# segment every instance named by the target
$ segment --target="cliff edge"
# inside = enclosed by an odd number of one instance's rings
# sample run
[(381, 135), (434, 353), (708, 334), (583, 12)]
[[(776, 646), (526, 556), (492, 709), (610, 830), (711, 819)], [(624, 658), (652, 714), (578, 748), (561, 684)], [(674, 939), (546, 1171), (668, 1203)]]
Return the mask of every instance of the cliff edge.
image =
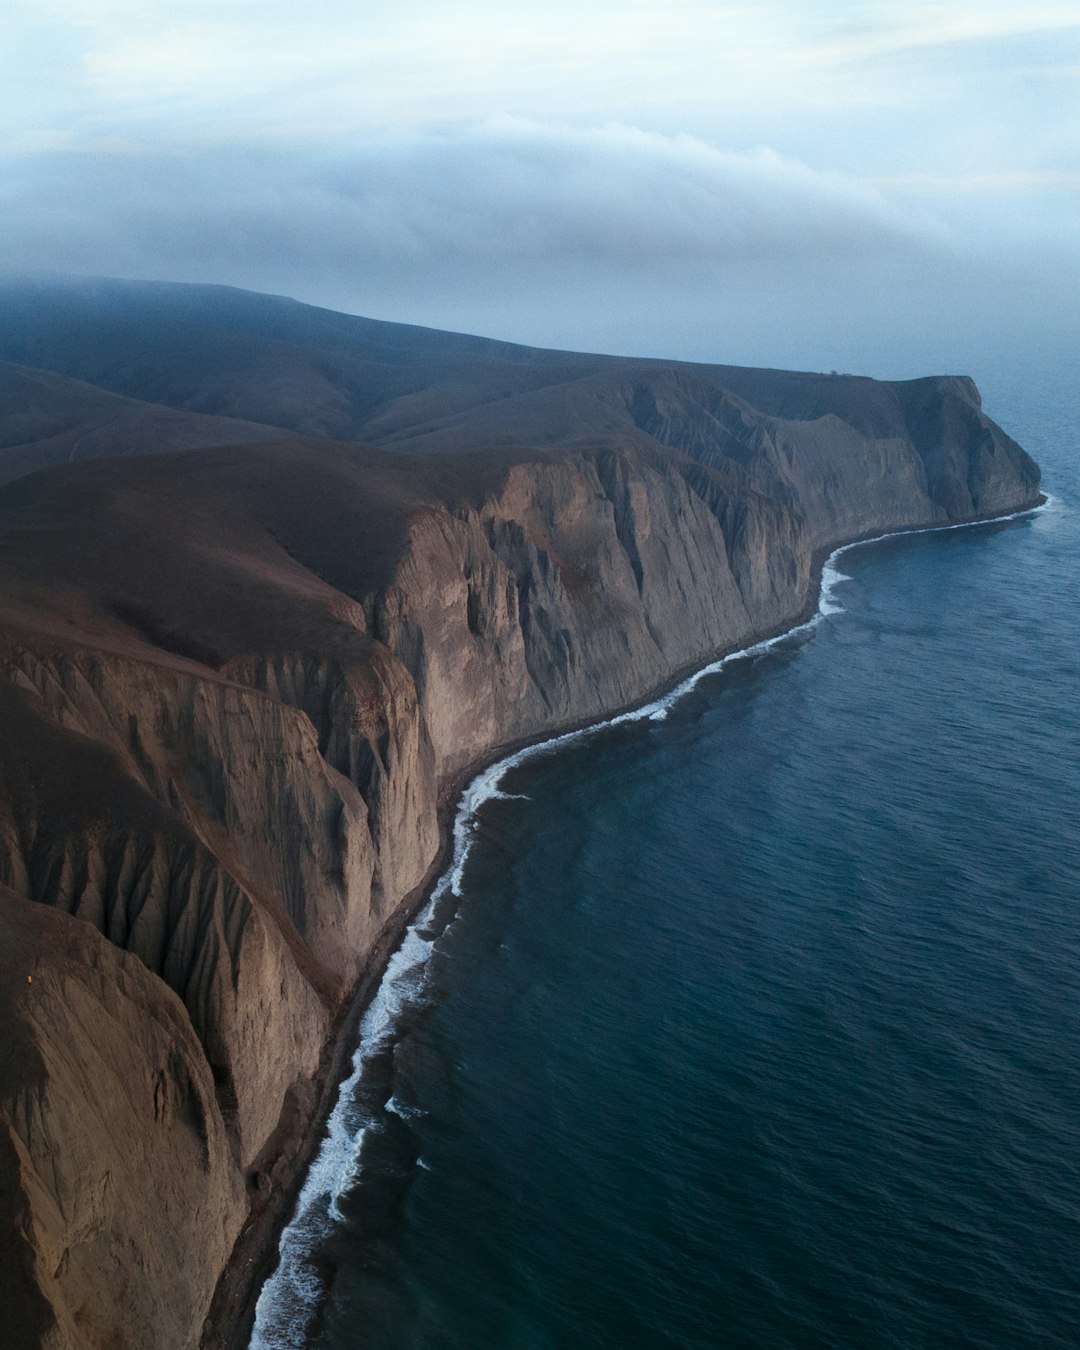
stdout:
[[(972, 382), (952, 377), (900, 383), (552, 353), (361, 320), (213, 288), (135, 288), (97, 284), (23, 298), (0, 326), (0, 353), (19, 365), (11, 380), (35, 398), (0, 420), (0, 447), (17, 446), (19, 471), (54, 462), (87, 416), (97, 457), (12, 478), (0, 492), (0, 992), (7, 1034), (0, 1056), (0, 1297), (15, 1347), (198, 1347), (219, 1277), (246, 1224), (290, 1184), (298, 1149), (314, 1115), (322, 1054), (360, 976), (423, 882), (439, 850), (439, 802), (467, 767), (512, 742), (557, 731), (641, 700), (688, 668), (793, 622), (813, 599), (816, 560), (837, 543), (886, 530), (978, 519), (1037, 504), (1038, 468), (983, 412)], [(218, 446), (151, 454), (159, 427), (195, 447), (220, 434)]]

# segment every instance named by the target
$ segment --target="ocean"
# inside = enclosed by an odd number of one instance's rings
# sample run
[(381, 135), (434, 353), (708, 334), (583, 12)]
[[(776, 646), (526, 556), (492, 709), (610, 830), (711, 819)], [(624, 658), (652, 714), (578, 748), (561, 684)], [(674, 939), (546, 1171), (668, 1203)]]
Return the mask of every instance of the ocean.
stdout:
[(989, 411), (1040, 460), (1051, 501), (1041, 512), (999, 524), (899, 537), (851, 549), (835, 560), (817, 622), (732, 661), (645, 715), (550, 747), (477, 784), (458, 836), (457, 866), (407, 939), (366, 1019), (358, 1060), (260, 1306), (253, 1346), (358, 1350), (671, 1350), (838, 1347), (1075, 1347), (1080, 1341), (1080, 535), (1080, 394), (1074, 378), (1005, 369), (981, 382)]

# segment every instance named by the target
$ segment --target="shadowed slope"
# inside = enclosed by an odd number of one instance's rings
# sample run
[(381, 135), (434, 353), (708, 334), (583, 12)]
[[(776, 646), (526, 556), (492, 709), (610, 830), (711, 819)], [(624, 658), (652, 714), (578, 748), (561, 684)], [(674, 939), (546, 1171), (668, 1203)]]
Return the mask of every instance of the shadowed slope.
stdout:
[(238, 420), (185, 412), (118, 396), (98, 387), (48, 372), (0, 361), (0, 485), (44, 467), (95, 458), (154, 454), (231, 443), (245, 443), (275, 439), (287, 434), (279, 429)]
[[(336, 313), (284, 299), (220, 287), (135, 282), (67, 280), (0, 284), (0, 355), (127, 395), (191, 413), (211, 414), (410, 452), (642, 444), (642, 435), (713, 464), (722, 456), (745, 460), (766, 442), (791, 444), (815, 424), (826, 440), (839, 422), (860, 438), (919, 441), (941, 418), (926, 405), (928, 381), (883, 382), (866, 378), (558, 352)], [(949, 398), (978, 410), (978, 393), (968, 379), (949, 381)], [(942, 381), (930, 381), (931, 393), (943, 398)]]
[[(261, 649), (286, 634), (292, 646), (317, 648), (331, 636), (345, 598), (319, 582), (321, 572), (334, 573), (340, 588), (359, 596), (385, 582), (404, 543), (404, 520), (418, 500), (408, 474), (390, 471), (377, 452), (361, 452), (326, 442), (289, 442), (74, 466), (13, 483), (0, 498), (2, 599), (10, 625), (19, 613), (36, 628), (51, 620), (59, 632), (74, 626), (82, 637), (115, 644), (141, 637), (149, 647), (216, 667), (238, 652)], [(350, 613), (347, 621), (363, 626), (363, 615)], [(292, 553), (303, 554), (309, 566), (295, 562)]]
[(217, 287), (96, 281), (0, 285), (0, 353), (12, 360), (93, 383), (116, 393), (192, 412), (217, 414), (272, 424), (303, 434), (359, 439), (377, 409), (432, 388), (447, 407), (470, 404), (579, 372), (582, 360), (595, 364), (603, 358), (570, 357), (483, 339), (339, 315), (288, 300)]

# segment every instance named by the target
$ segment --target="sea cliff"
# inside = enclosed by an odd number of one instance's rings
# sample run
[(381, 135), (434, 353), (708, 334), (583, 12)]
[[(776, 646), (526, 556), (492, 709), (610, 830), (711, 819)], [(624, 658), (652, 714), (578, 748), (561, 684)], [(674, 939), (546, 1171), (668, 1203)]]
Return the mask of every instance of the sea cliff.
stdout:
[[(160, 409), (239, 426), (235, 444), (151, 455), (143, 445), (21, 477), (0, 491), (0, 992), (7, 1034), (0, 1055), (0, 1300), (15, 1347), (199, 1347), (219, 1280), (251, 1218), (280, 1215), (353, 992), (420, 894), (440, 851), (440, 807), (468, 768), (506, 747), (633, 705), (715, 654), (791, 625), (813, 602), (822, 553), (840, 543), (887, 530), (954, 523), (1033, 506), (1040, 498), (1038, 468), (983, 412), (972, 382), (954, 377), (900, 383), (538, 353), (444, 335), (406, 337), (362, 331), (365, 367), (342, 371), (342, 315), (318, 351), (335, 342), (337, 399), (286, 404), (254, 358), (238, 369), (228, 408), (204, 372), (146, 375)], [(127, 405), (141, 393), (120, 359), (101, 370), (65, 329), (43, 323), (0, 345), (17, 362), (30, 357), (83, 398), (89, 378)], [(204, 1342), (222, 1343), (244, 1282), (235, 1257)], [(19, 464), (34, 460), (24, 417)], [(260, 424), (275, 426), (274, 439), (251, 440)]]

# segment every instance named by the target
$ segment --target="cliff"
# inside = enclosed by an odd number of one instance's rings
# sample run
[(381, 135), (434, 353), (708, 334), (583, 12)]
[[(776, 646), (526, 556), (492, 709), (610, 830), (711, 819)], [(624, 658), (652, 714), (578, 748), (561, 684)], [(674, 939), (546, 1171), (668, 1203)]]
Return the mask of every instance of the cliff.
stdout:
[[(11, 1309), (16, 1347), (197, 1347), (218, 1278), (246, 1221), (281, 1192), (315, 1105), (320, 1056), (361, 972), (426, 877), (439, 848), (438, 802), (466, 767), (501, 747), (631, 705), (719, 651), (790, 624), (811, 601), (820, 550), (866, 533), (987, 516), (1038, 501), (1038, 469), (983, 413), (971, 382), (947, 377), (892, 385), (866, 380), (568, 356), (354, 320), (259, 297), (217, 305), (201, 288), (132, 310), (131, 293), (102, 291), (113, 312), (99, 351), (79, 337), (80, 307), (0, 332), (0, 351), (58, 371), (58, 381), (101, 379), (103, 395), (199, 416), (275, 425), (272, 441), (66, 465), (11, 482), (0, 494), (0, 986), (9, 1033), (0, 1060), (0, 1306)], [(144, 342), (157, 331), (137, 378), (121, 357)], [(382, 449), (328, 439), (362, 430)], [(243, 322), (262, 325), (245, 362)]]

